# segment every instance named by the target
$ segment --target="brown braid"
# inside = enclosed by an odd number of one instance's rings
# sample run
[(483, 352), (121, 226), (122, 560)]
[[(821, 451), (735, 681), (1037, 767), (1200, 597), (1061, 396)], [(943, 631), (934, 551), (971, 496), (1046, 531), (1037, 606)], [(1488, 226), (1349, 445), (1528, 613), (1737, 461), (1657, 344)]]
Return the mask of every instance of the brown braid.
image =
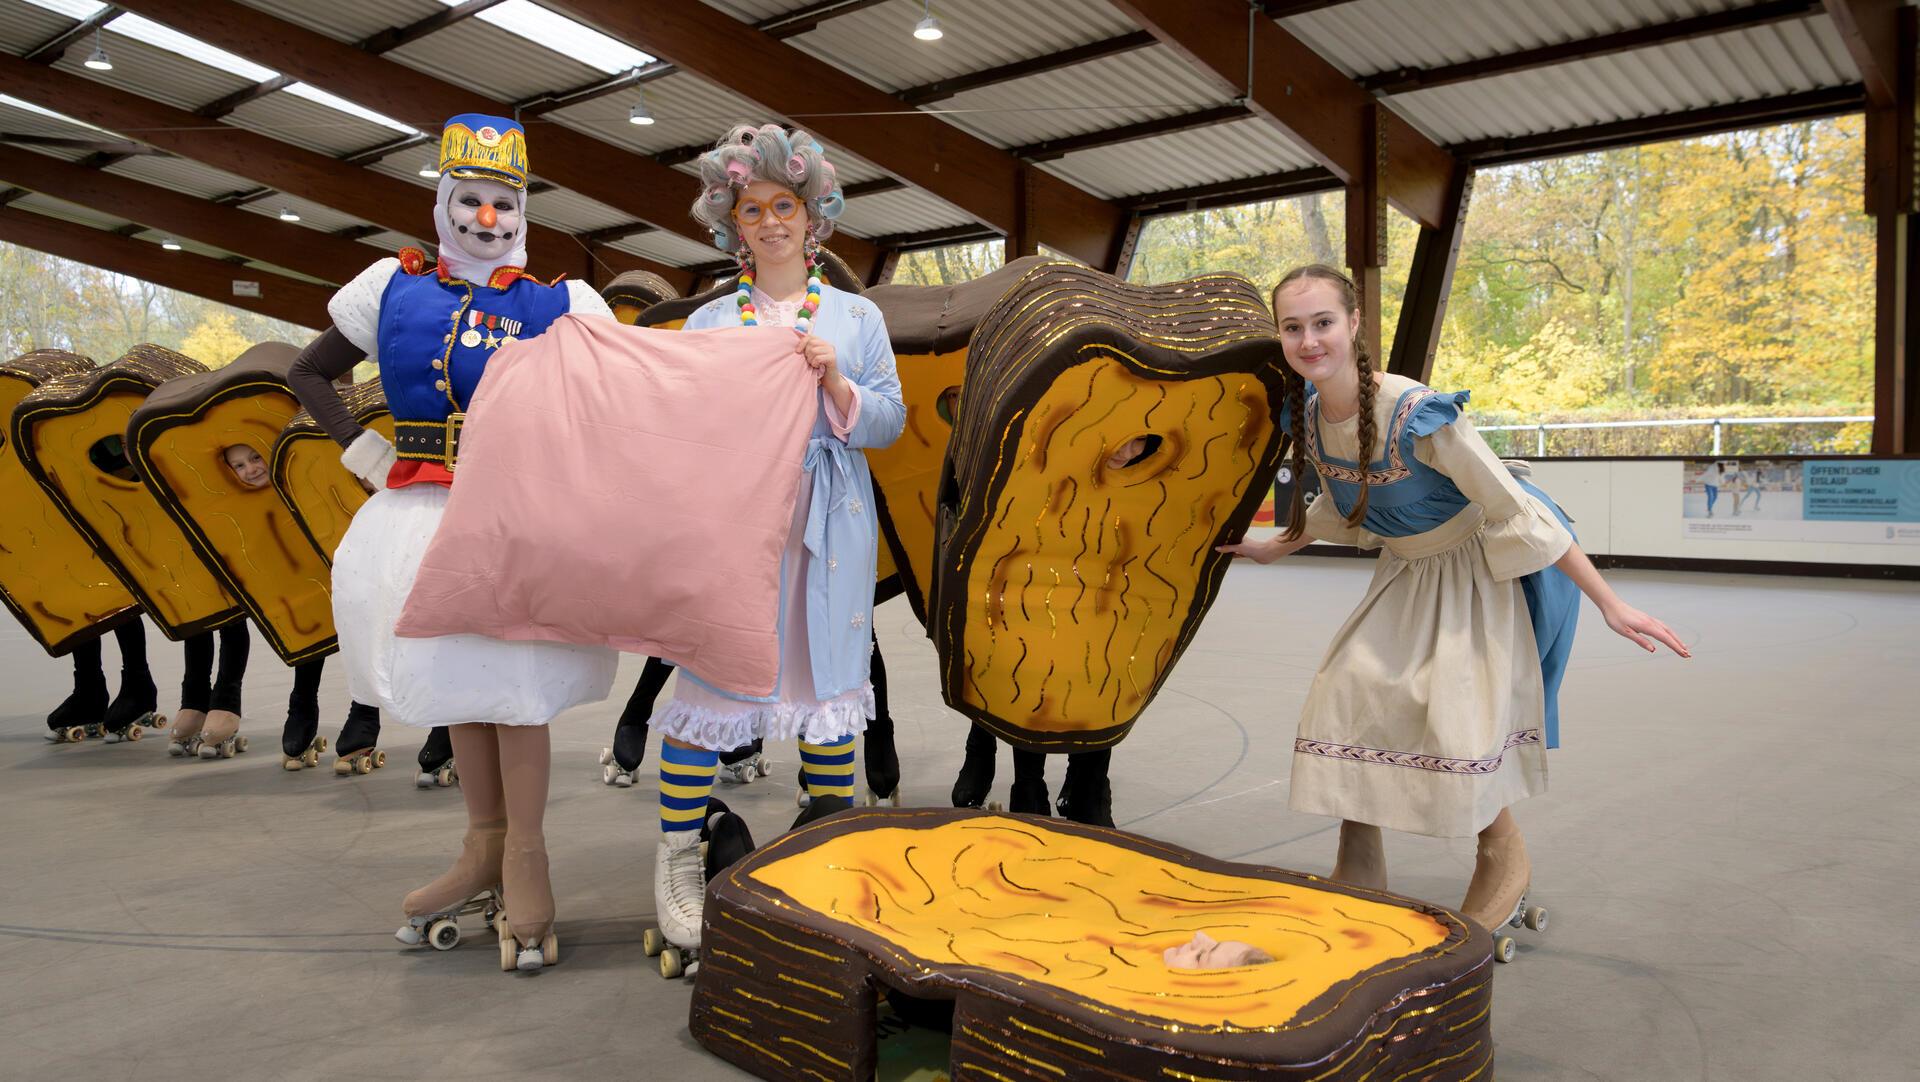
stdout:
[(1305, 450), (1307, 420), (1304, 413), (1304, 380), (1283, 365), (1282, 377), (1285, 415), (1292, 427), (1289, 465), (1293, 481), (1288, 512), (1287, 529), (1283, 539), (1290, 542), (1297, 540), (1304, 531), (1306, 523), (1306, 507), (1303, 495), (1305, 472), (1308, 468)]
[[(1361, 487), (1354, 509), (1346, 517), (1347, 524), (1357, 527), (1362, 526), (1368, 503), (1368, 480), (1374, 456), (1373, 445), (1378, 433), (1374, 411), (1377, 394), (1372, 356), (1365, 340), (1356, 333), (1352, 346), (1359, 378), (1358, 429)], [(1288, 367), (1286, 373), (1286, 404), (1296, 429), (1293, 464), (1296, 480), (1286, 540), (1296, 540), (1305, 529), (1304, 503), (1298, 486), (1302, 466), (1305, 417), (1302, 406), (1304, 381)], [(1279, 292), (1286, 286), (1300, 279), (1324, 280), (1335, 284), (1340, 290), (1345, 311), (1351, 315), (1359, 310), (1357, 286), (1347, 274), (1327, 264), (1315, 263), (1296, 267), (1288, 271), (1274, 287), (1271, 299), (1276, 321), (1279, 313)]]

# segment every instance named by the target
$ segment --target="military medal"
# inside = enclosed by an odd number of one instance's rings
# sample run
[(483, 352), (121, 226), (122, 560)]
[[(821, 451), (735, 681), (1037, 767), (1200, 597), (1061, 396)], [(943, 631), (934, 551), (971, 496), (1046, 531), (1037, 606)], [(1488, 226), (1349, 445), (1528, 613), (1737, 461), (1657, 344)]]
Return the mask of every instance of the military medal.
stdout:
[(468, 348), (473, 348), (481, 345), (482, 337), (477, 327), (483, 314), (477, 311), (470, 310), (467, 315), (468, 329), (463, 332), (460, 339), (461, 345)]

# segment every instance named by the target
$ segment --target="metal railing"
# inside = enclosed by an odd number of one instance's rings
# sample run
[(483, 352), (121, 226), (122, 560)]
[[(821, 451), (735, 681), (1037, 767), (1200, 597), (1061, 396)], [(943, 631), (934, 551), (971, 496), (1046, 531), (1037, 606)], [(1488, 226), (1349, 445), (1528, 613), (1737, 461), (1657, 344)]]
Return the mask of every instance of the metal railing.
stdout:
[(1536, 431), (1536, 454), (1542, 458), (1547, 455), (1547, 436), (1550, 431), (1606, 429), (1712, 426), (1712, 455), (1722, 454), (1724, 425), (1769, 425), (1872, 422), (1874, 417), (1861, 416), (1730, 418), (1639, 420), (1595, 422), (1559, 422), (1522, 425), (1475, 425), (1479, 432), (1512, 431)]

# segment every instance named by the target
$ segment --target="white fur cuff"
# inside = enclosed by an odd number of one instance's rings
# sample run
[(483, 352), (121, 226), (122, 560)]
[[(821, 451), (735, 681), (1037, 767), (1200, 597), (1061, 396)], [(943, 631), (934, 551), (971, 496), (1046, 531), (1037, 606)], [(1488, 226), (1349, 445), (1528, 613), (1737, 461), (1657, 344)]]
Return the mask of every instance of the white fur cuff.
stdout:
[(398, 458), (391, 443), (376, 430), (367, 429), (343, 450), (341, 462), (345, 468), (377, 491), (385, 488), (388, 473)]

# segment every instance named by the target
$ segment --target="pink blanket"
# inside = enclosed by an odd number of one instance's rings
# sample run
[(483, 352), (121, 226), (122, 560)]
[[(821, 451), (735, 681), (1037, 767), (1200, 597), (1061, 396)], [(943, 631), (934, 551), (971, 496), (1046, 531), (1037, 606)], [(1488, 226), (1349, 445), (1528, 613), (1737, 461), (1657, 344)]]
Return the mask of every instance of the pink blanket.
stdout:
[(448, 504), (396, 629), (406, 638), (472, 633), (499, 639), (557, 641), (654, 655), (685, 666), (714, 687), (739, 694), (770, 696), (777, 682), (780, 566), (817, 401), (815, 381), (793, 350), (794, 332), (775, 327), (688, 332), (627, 327), (606, 319), (565, 316), (536, 338), (503, 347), (494, 355), (470, 406)]

